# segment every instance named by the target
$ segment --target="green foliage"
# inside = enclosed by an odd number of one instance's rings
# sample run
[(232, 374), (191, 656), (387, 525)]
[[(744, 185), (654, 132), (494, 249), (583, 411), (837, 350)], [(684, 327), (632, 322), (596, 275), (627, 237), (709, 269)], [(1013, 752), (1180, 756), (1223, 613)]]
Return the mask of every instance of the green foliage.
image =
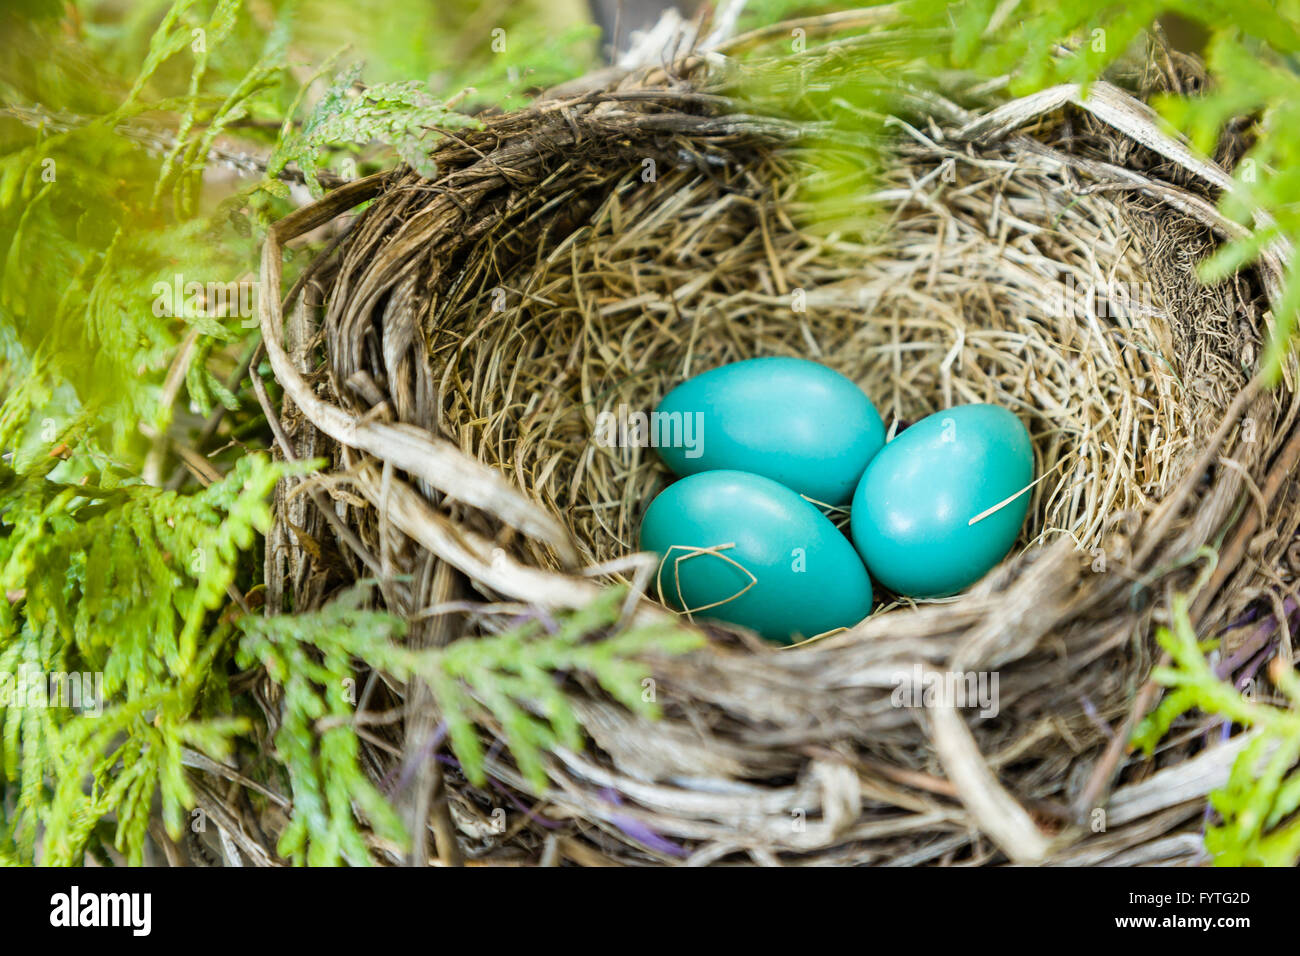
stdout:
[[(1262, 212), (1276, 224), (1263, 223), (1250, 237), (1227, 244), (1203, 267), (1203, 277), (1212, 282), (1254, 260), (1262, 244), (1281, 235), (1294, 244), (1300, 239), (1300, 139), (1295, 133), (1300, 115), (1300, 81), (1296, 57), (1300, 50), (1300, 2), (1256, 0), (1139, 0), (1121, 5), (1102, 0), (1079, 0), (1064, 5), (1053, 0), (1027, 0), (1006, 17), (1004, 6), (991, 0), (969, 0), (955, 5), (942, 0), (912, 0), (904, 9), (913, 24), (954, 24), (950, 62), (984, 76), (1012, 75), (1012, 91), (1023, 94), (1059, 81), (1091, 82), (1132, 49), (1146, 28), (1165, 15), (1175, 14), (1200, 25), (1209, 35), (1205, 53), (1212, 83), (1201, 96), (1166, 95), (1154, 104), (1169, 122), (1205, 153), (1213, 152), (1226, 121), (1238, 117), (1254, 118), (1255, 143), (1235, 171), (1235, 187), (1219, 204), (1226, 216), (1254, 228), (1253, 213)], [(1280, 303), (1275, 303), (1274, 328), (1264, 360), (1265, 373), (1276, 381), (1291, 344), (1300, 305), (1300, 263), (1292, 263)]]
[(377, 838), (396, 844), (405, 838), (399, 818), (362, 770), (352, 720), (356, 686), (353, 668), (356, 663), (401, 680), (424, 680), (436, 697), (453, 748), (468, 779), (481, 786), (486, 780), (479, 727), (500, 727), (522, 774), (539, 793), (547, 787), (543, 753), (558, 745), (580, 750), (585, 739), (560, 675), (588, 677), (630, 710), (653, 720), (657, 704), (643, 696), (647, 654), (678, 654), (701, 646), (701, 636), (670, 621), (615, 629), (627, 592), (609, 588), (590, 605), (546, 623), (534, 618), (497, 635), (458, 641), (445, 648), (414, 651), (394, 642), (405, 630), (401, 619), (359, 607), (364, 593), (360, 585), (314, 613), (241, 619), (240, 665), (260, 665), (284, 691), (282, 724), (275, 735), (277, 756), (286, 768), (294, 801), (290, 823), (280, 838), (277, 852), (297, 862), (320, 865), (368, 863), (369, 854), (361, 823), (368, 822)]
[(448, 98), (471, 89), (474, 107), (512, 108), (524, 104), (528, 90), (542, 89), (581, 74), (598, 65), (597, 31), (589, 22), (585, 0), (513, 0), (488, 4), (477, 0), (345, 0), (297, 0), (294, 21), (295, 44), (308, 44), (318, 50), (331, 51), (346, 46), (348, 54), (365, 63), (365, 75), (377, 83), (423, 80), (435, 97)]
[(405, 840), (403, 824), (381, 794), (366, 777), (360, 765), (359, 744), (352, 721), (352, 709), (357, 696), (352, 661), (397, 674), (404, 671), (410, 654), (390, 639), (405, 632), (404, 622), (389, 615), (357, 607), (364, 593), (360, 588), (344, 594), (318, 612), (272, 617), (251, 616), (242, 619), (238, 659), (242, 666), (260, 665), (283, 690), (282, 722), (275, 735), (276, 755), (286, 768), (294, 803), (290, 823), (279, 839), (277, 852), (296, 862), (314, 865), (367, 864), (370, 858), (366, 840), (356, 816), (368, 821), (379, 838), (394, 842)]
[(429, 153), (434, 143), (433, 129), (478, 125), (474, 119), (455, 112), (433, 98), (420, 83), (413, 81), (358, 88), (360, 69), (359, 64), (337, 77), (299, 131), (290, 135), (278, 145), (269, 162), (268, 177), (277, 176), (290, 163), (295, 163), (302, 171), (313, 194), (318, 197), (324, 193), (317, 177), (325, 150), (347, 143), (364, 145), (377, 141), (392, 145), (402, 160), (427, 178), (437, 174)]
[[(90, 674), (101, 697), (93, 713), (9, 700), (0, 711), (0, 790), (17, 794), (16, 813), (0, 821), (0, 850), (10, 859), (32, 861), (38, 825), (44, 828), (42, 863), (76, 863), (105, 833), (100, 821), (112, 820), (113, 842), (129, 861), (139, 862), (156, 795), (173, 836), (193, 800), (179, 756), (186, 746), (219, 758), (246, 724), (233, 713), (224, 678), (233, 630), (226, 611), (234, 578), (251, 570), (245, 554), (271, 518), (265, 498), (281, 472), (260, 455), (228, 455), (229, 475), (202, 493), (182, 494), (140, 484), (144, 456), (174, 425), (177, 399), (189, 392), (190, 413), (239, 402), (222, 384), (223, 349), (249, 336), (243, 315), (207, 311), (199, 296), (158, 309), (158, 291), (182, 272), (186, 281), (227, 283), (256, 264), (254, 240), (197, 214), (209, 148), (278, 78), (274, 63), (212, 69), (212, 53), (235, 35), (238, 2), (181, 0), (142, 28), (144, 39), (129, 78), (112, 78), (60, 24), (9, 22), (24, 51), (0, 57), (0, 93), (12, 112), (0, 124), (0, 339), (6, 365), (0, 404), (0, 448), (10, 455), (0, 491), (0, 676)], [(163, 387), (170, 369), (184, 357), (182, 390)], [(175, 113), (171, 139), (144, 117)], [(178, 61), (189, 58), (181, 93), (169, 94)]]
[[(1206, 281), (1220, 280), (1255, 259), (1261, 247), (1280, 238), (1295, 246), (1300, 238), (1300, 138), (1294, 131), (1300, 127), (1300, 75), (1296, 71), (1296, 22), (1283, 20), (1273, 11), (1256, 12), (1261, 33), (1251, 36), (1234, 31), (1216, 31), (1207, 52), (1208, 64), (1218, 80), (1217, 88), (1208, 96), (1196, 99), (1162, 97), (1158, 105), (1169, 120), (1190, 134), (1194, 143), (1209, 152), (1224, 122), (1237, 115), (1260, 116), (1256, 141), (1237, 167), (1234, 187), (1220, 205), (1229, 218), (1255, 228), (1251, 236), (1225, 245), (1201, 267)], [(1293, 337), (1300, 306), (1300, 266), (1293, 262), (1280, 303), (1274, 311), (1275, 329), (1264, 358), (1265, 367), (1275, 381)], [(1254, 223), (1255, 211), (1261, 211), (1273, 222)]]
[(475, 726), (490, 719), (500, 726), (523, 776), (538, 791), (547, 786), (542, 754), (558, 745), (578, 750), (583, 740), (580, 724), (555, 677), (561, 673), (588, 677), (629, 710), (651, 719), (658, 715), (657, 704), (644, 694), (642, 682), (650, 675), (643, 659), (646, 654), (680, 654), (702, 646), (702, 636), (672, 620), (615, 629), (626, 594), (623, 588), (609, 588), (589, 606), (559, 618), (551, 627), (534, 618), (504, 633), (476, 640), (455, 642), (446, 649), (429, 652), (414, 663), (414, 672), (428, 682), (441, 708), (451, 743), (469, 780), (477, 785), (485, 782), (482, 752)]
[(1295, 866), (1300, 860), (1300, 680), (1289, 664), (1277, 659), (1269, 673), (1288, 704), (1281, 706), (1255, 701), (1243, 696), (1233, 685), (1217, 677), (1191, 625), (1184, 597), (1174, 600), (1172, 627), (1159, 629), (1157, 639), (1172, 657), (1173, 666), (1154, 670), (1153, 678), (1169, 689), (1158, 707), (1137, 727), (1132, 741), (1150, 755), (1177, 718), (1195, 709), (1257, 732), (1255, 737), (1236, 758), (1226, 785), (1211, 795), (1211, 803), (1221, 820), (1206, 830), (1206, 847), (1219, 865)]
[[(527, 104), (529, 91), (543, 90), (584, 73), (600, 64), (594, 56), (598, 31), (590, 24), (577, 24), (558, 29), (545, 7), (540, 4), (525, 17), (505, 31), (494, 50), (496, 39), (490, 33), (479, 49), (479, 55), (458, 64), (450, 74), (455, 90), (472, 90), (474, 102), (503, 109), (517, 108)], [(520, 8), (526, 10), (529, 6), (521, 3)]]
[(210, 20), (197, 36), (191, 31), (176, 32), (172, 27), (178, 15), (189, 3), (178, 4), (171, 9), (155, 33), (149, 56), (128, 101), (132, 101), (157, 65), (188, 44), (193, 51), (195, 60), (174, 144), (164, 159), (154, 194), (155, 204), (160, 200), (168, 185), (172, 185), (175, 207), (183, 215), (195, 215), (202, 174), (215, 141), (231, 124), (248, 116), (250, 103), (257, 94), (278, 84), (284, 52), (280, 37), (273, 33), (261, 58), (223, 99), (208, 104), (200, 93), (208, 67), (210, 48), (225, 41), (234, 29), (241, 0), (218, 0)]
[[(462, 9), (447, 23), (473, 37), (473, 50), (432, 41), (409, 52), (430, 80), (361, 84), (359, 64), (348, 64), (322, 99), (308, 102), (314, 80), (346, 55), (319, 56), (320, 72), (288, 79), (312, 1), (276, 0), (247, 9), (239, 0), (145, 0), (124, 12), (90, 2), (76, 15), (59, 3), (0, 10), (0, 101), (0, 453), (0, 652), (0, 675), (89, 673), (101, 677), (102, 714), (6, 701), (0, 715), (0, 862), (32, 862), (39, 828), (44, 828), (42, 863), (75, 863), (106, 839), (138, 863), (156, 796), (173, 835), (193, 800), (181, 759), (183, 747), (221, 758), (250, 728), (225, 685), (234, 652), (265, 664), (285, 690), (286, 710), (275, 741), (296, 801), (280, 852), (302, 862), (366, 861), (362, 820), (379, 841), (401, 839), (401, 824), (358, 769), (358, 740), (339, 690), (354, 664), (410, 675), (417, 664), (465, 695), (452, 710), (458, 728), (493, 711), (474, 702), (481, 691), (500, 709), (541, 687), (515, 682), (504, 663), (497, 683), (457, 650), (445, 672), (431, 654), (415, 659), (394, 642), (401, 623), (343, 602), (303, 618), (245, 619), (231, 600), (236, 580), (258, 580), (253, 544), (269, 519), (265, 497), (280, 473), (233, 436), (270, 441), (259, 410), (228, 376), (256, 342), (256, 325), (232, 310), (215, 310), (189, 283), (226, 285), (256, 270), (261, 227), (291, 209), (281, 177), (300, 171), (318, 193), (321, 169), (344, 150), (368, 158), (384, 143), (425, 173), (436, 130), (474, 123), (445, 104), (448, 96), (501, 97), (573, 76), (591, 62), (590, 30), (563, 28), (555, 41), (545, 9), (525, 3), (502, 15), (500, 36)], [(191, 442), (202, 419), (218, 404), (227, 411), (226, 446), (208, 460), (228, 477), (199, 493), (177, 493), (140, 483), (153, 460), (152, 483), (166, 476), (171, 445)], [(268, 156), (266, 175), (214, 195), (205, 174), (221, 156)], [(572, 661), (614, 680), (622, 651), (568, 649)], [(547, 736), (510, 711), (525, 761), (538, 759), (530, 747)], [(378, 17), (377, 35), (410, 44), (409, 32)]]
[[(1119, 5), (1105, 0), (1025, 0), (1010, 7), (995, 0), (904, 0), (895, 19), (846, 43), (844, 31), (835, 36), (838, 52), (819, 60), (815, 37), (808, 37), (808, 53), (756, 71), (743, 95), (771, 110), (828, 124), (835, 130), (880, 134), (886, 114), (907, 114), (905, 87), (932, 88), (960, 76), (968, 80), (1008, 77), (1010, 94), (1023, 95), (1060, 82), (1092, 83), (1119, 61), (1143, 55), (1143, 31), (1174, 14), (1204, 30), (1210, 85), (1202, 94), (1158, 96), (1154, 104), (1166, 120), (1204, 153), (1212, 153), (1228, 120), (1250, 118), (1251, 148), (1234, 170), (1235, 186), (1219, 202), (1222, 213), (1252, 230), (1248, 237), (1226, 243), (1201, 266), (1203, 280), (1214, 282), (1254, 261), (1262, 247), (1277, 240), (1300, 245), (1300, 117), (1300, 1), (1144, 0)], [(870, 172), (870, 162), (838, 149), (832, 136), (816, 147), (821, 152), (809, 193), (818, 217), (841, 226), (847, 209), (861, 204), (862, 171)], [(1300, 313), (1300, 260), (1292, 262), (1280, 300), (1274, 304), (1274, 327), (1262, 362), (1266, 377), (1278, 380)], [(816, 14), (851, 6), (791, 0), (763, 0), (746, 14), (751, 28), (780, 16)], [(792, 37), (778, 36), (761, 53), (790, 53)]]
[[(0, 146), (0, 253), (3, 257), (0, 316), (7, 356), (19, 369), (18, 383), (0, 403), (0, 447), (10, 448), (32, 442), (32, 431), (51, 422), (62, 433), (79, 423), (95, 425), (86, 438), (115, 457), (135, 457), (146, 447), (139, 423), (160, 434), (172, 423), (174, 409), (160, 385), (183, 340), (193, 331), (200, 356), (247, 335), (244, 315), (207, 313), (197, 296), (186, 307), (159, 308), (156, 286), (170, 286), (179, 272), (187, 283), (233, 282), (256, 263), (254, 242), (202, 218), (194, 218), (200, 181), (212, 141), (274, 78), (278, 69), (261, 62), (222, 95), (201, 93), (208, 55), (199, 51), (186, 96), (176, 100), (147, 96), (151, 80), (163, 66), (196, 43), (193, 30), (205, 30), (203, 50), (229, 36), (237, 3), (221, 0), (210, 17), (195, 17), (194, 1), (176, 3), (154, 32), (145, 61), (123, 101), (97, 115), (63, 116), (56, 100), (21, 107), (35, 121), (53, 109), (60, 129), (12, 127)], [(181, 111), (175, 145), (159, 160), (119, 132), (147, 112), (174, 107)], [(186, 368), (200, 410), (221, 387), (209, 366)], [(0, 75), (0, 89), (8, 98), (20, 96), (15, 75)], [(159, 207), (166, 193), (174, 198), (169, 210)], [(59, 408), (48, 405), (62, 391)]]
[(879, 225), (874, 202), (868, 197), (879, 188), (880, 173), (897, 141), (887, 126), (889, 116), (912, 116), (905, 94), (909, 89), (932, 87), (936, 81), (931, 56), (935, 39), (931, 31), (874, 30), (838, 31), (833, 44), (819, 47), (814, 38), (797, 38), (808, 46), (791, 57), (792, 37), (779, 36), (746, 60), (736, 74), (736, 86), (728, 91), (748, 112), (794, 120), (806, 131), (800, 145), (786, 154), (801, 161), (799, 188), (808, 220), (825, 233), (869, 234)]
[[(197, 494), (183, 495), (133, 483), (113, 489), (63, 484), (37, 471), (3, 476), (5, 506), (0, 514), (0, 627), (0, 675), (98, 674), (94, 712), (31, 704), (30, 697), (0, 696), (0, 762), (5, 780), (18, 783), (18, 815), (0, 825), (0, 845), (10, 844), (22, 859), (32, 859), (37, 823), (45, 825), (45, 862), (78, 862), (98, 821), (116, 814), (116, 847), (138, 863), (154, 795), (160, 791), (167, 828), (176, 836), (192, 798), (180, 761), (182, 746), (221, 758), (244, 721), (226, 716), (224, 671), (213, 665), (228, 648), (233, 629), (227, 619), (212, 623), (211, 612), (224, 606), (241, 554), (270, 522), (267, 493), (285, 470), (257, 454), (242, 458), (226, 479)], [(218, 713), (201, 713), (210, 704)]]

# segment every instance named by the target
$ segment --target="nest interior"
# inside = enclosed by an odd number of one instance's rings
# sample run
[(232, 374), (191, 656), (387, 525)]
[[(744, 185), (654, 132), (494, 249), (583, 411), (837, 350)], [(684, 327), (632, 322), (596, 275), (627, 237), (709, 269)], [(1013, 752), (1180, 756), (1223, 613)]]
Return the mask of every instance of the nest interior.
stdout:
[[(1264, 331), (1270, 267), (1210, 288), (1194, 279), (1195, 264), (1234, 229), (1212, 207), (1219, 174), (1160, 133), (1139, 102), (1109, 86), (969, 113), (948, 102), (909, 124), (867, 193), (850, 194), (843, 220), (813, 219), (802, 187), (817, 170), (795, 123), (734, 115), (703, 81), (683, 86), (652, 70), (604, 90), (546, 101), (446, 139), (433, 182), (399, 171), (345, 187), (276, 228), (264, 263), (263, 320), (269, 358), (285, 391), (283, 452), (332, 459), (328, 475), (277, 493), (277, 526), (268, 539), (269, 606), (315, 607), (348, 579), (379, 576), (378, 600), (412, 622), (412, 641), (428, 645), (500, 630), (531, 610), (580, 606), (611, 580), (643, 590), (654, 563), (634, 553), (640, 514), (670, 476), (649, 447), (607, 447), (595, 438), (600, 413), (648, 411), (680, 380), (723, 363), (766, 354), (811, 357), (858, 381), (889, 424), (972, 401), (1012, 408), (1031, 429), (1038, 480), (1021, 542), (1002, 565), (965, 595), (939, 602), (885, 604), (852, 630), (781, 652), (707, 622), (708, 650), (653, 662), (665, 718), (645, 723), (580, 682), (571, 687), (593, 746), (550, 759), (551, 791), (504, 836), (487, 824), (498, 798), (435, 766), (461, 853), (531, 858), (562, 837), (574, 861), (705, 863), (745, 856), (759, 862), (1104, 861), (1186, 859), (1201, 804), (1184, 796), (1095, 833), (1086, 815), (1140, 769), (1115, 745), (1152, 658), (1150, 634), (1174, 591), (1196, 585), (1197, 624), (1216, 630), (1291, 574), (1285, 546), (1297, 530), (1290, 486), (1277, 477), (1289, 457), (1296, 406), (1290, 383), (1265, 393), (1252, 378)], [(998, 714), (897, 707), (893, 690), (914, 667), (998, 676)], [(418, 757), (437, 716), (434, 701), (394, 684), (383, 691), (410, 716), (367, 754), (377, 780)], [(281, 244), (322, 225), (335, 235), (277, 309)], [(505, 787), (524, 788), (506, 749), (493, 748), (488, 768)], [(1160, 757), (1169, 766), (1195, 751), (1184, 739)], [(355, 220), (340, 217), (365, 199), (374, 200)]]
[[(428, 328), (434, 424), (467, 454), (490, 464), (567, 522), (584, 561), (607, 562), (633, 551), (643, 507), (671, 478), (651, 449), (634, 442), (610, 448), (595, 440), (600, 415), (617, 424), (653, 409), (668, 390), (690, 376), (725, 363), (767, 354), (808, 357), (848, 375), (871, 396), (886, 422), (908, 422), (956, 404), (989, 401), (1014, 410), (1032, 427), (1040, 476), (1022, 548), (1065, 536), (1086, 552), (1097, 546), (1113, 521), (1159, 499), (1213, 421), (1202, 406), (1220, 396), (1186, 398), (1176, 368), (1209, 361), (1211, 378), (1245, 383), (1232, 352), (1189, 354), (1192, 329), (1166, 323), (1129, 218), (1111, 199), (1016, 177), (1006, 181), (978, 167), (906, 165), (878, 199), (883, 219), (864, 238), (810, 235), (796, 226), (798, 177), (785, 164), (769, 159), (709, 172), (676, 168), (647, 185), (636, 168), (603, 183), (584, 224), (521, 256), (513, 222), (499, 221), (476, 249), (483, 270), (440, 302)], [(943, 190), (927, 204), (918, 202), (937, 178)]]

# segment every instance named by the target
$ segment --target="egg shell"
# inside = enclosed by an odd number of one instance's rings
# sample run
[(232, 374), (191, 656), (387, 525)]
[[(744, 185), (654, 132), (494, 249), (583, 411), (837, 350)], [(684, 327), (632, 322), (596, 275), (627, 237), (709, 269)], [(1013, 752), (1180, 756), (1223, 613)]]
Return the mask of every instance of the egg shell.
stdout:
[[(872, 589), (865, 567), (849, 540), (818, 509), (785, 486), (762, 476), (720, 469), (682, 478), (660, 493), (648, 508), (641, 527), (641, 549), (661, 555), (658, 579), (662, 596), (678, 610), (692, 608), (695, 617), (720, 619), (751, 628), (770, 640), (788, 642), (857, 623), (871, 611)], [(732, 547), (702, 554), (696, 550), (728, 544)]]
[(816, 501), (832, 505), (846, 504), (867, 464), (884, 444), (884, 425), (872, 403), (853, 381), (833, 370), (812, 361), (783, 357), (761, 357), (724, 365), (691, 378), (668, 393), (656, 409), (660, 416), (682, 414), (681, 422), (695, 422), (698, 441), (657, 448), (662, 458), (677, 475), (684, 476), (718, 469), (739, 470), (771, 478)]
[[(851, 514), (851, 535), (873, 578), (896, 593), (917, 598), (948, 596), (979, 580), (1005, 556), (1014, 543), (1025, 520), (1031, 496), (1027, 489), (1033, 479), (1033, 452), (1029, 433), (1010, 410), (990, 404), (961, 405), (929, 416), (902, 431), (871, 460), (855, 492)], [(973, 524), (969, 521), (1024, 489), (1024, 494)]]

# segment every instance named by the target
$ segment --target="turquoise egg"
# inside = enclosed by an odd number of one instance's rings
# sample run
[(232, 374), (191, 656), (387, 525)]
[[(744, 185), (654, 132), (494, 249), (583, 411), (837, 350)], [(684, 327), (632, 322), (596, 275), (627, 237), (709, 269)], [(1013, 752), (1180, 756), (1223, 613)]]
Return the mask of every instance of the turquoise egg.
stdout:
[[(870, 462), (855, 492), (851, 514), (851, 537), (873, 577), (895, 593), (918, 598), (950, 595), (977, 581), (1003, 558), (1015, 542), (1025, 519), (1031, 496), (1027, 489), (1033, 479), (1033, 455), (1029, 433), (1017, 417), (1007, 409), (987, 404), (958, 406), (926, 417), (898, 434)], [(970, 520), (1023, 491), (1003, 507), (971, 524)]]
[(850, 542), (818, 509), (785, 486), (762, 476), (731, 470), (717, 470), (684, 477), (660, 493), (648, 507), (641, 529), (641, 549), (660, 555), (659, 593), (674, 608), (748, 627), (771, 640), (787, 642), (855, 624), (868, 615), (873, 595), (868, 574)]
[(719, 469), (739, 470), (771, 478), (816, 501), (832, 505), (846, 504), (867, 464), (884, 443), (884, 425), (870, 400), (849, 378), (814, 362), (795, 358), (761, 357), (725, 365), (691, 378), (668, 393), (658, 407), (651, 434), (660, 440), (657, 452), (679, 477)]

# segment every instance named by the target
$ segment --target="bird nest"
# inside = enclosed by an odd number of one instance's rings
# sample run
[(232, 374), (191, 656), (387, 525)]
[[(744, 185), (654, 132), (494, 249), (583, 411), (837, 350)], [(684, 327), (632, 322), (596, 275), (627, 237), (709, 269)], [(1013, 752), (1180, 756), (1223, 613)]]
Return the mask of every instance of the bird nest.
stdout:
[[(418, 775), (410, 813), (441, 856), (585, 862), (1130, 862), (1195, 859), (1204, 791), (1159, 779), (1196, 755), (1197, 739), (1172, 739), (1156, 764), (1129, 756), (1125, 738), (1153, 695), (1154, 625), (1167, 621), (1172, 594), (1191, 591), (1193, 623), (1210, 635), (1287, 588), (1297, 513), (1286, 477), (1297, 455), (1294, 368), (1271, 390), (1255, 374), (1283, 261), (1275, 249), (1233, 280), (1207, 287), (1194, 276), (1197, 262), (1241, 229), (1214, 209), (1229, 176), (1166, 134), (1140, 100), (1114, 86), (1060, 87), (972, 112), (936, 95), (914, 103), (861, 207), (875, 214), (839, 223), (812, 217), (803, 187), (817, 172), (807, 129), (794, 122), (738, 113), (699, 60), (484, 118), (482, 129), (449, 133), (435, 153), (436, 179), (402, 169), (349, 184), (274, 226), (265, 251), (261, 302), (265, 349), (285, 396), (276, 426), (284, 456), (328, 459), (327, 470), (279, 489), (267, 560), (268, 608), (316, 608), (352, 579), (376, 578), (375, 603), (410, 621), (409, 641), (422, 646), (474, 640), (521, 619), (585, 606), (616, 582), (630, 587), (624, 621), (666, 615), (649, 586), (657, 560), (635, 552), (644, 508), (672, 477), (651, 448), (599, 442), (598, 417), (648, 411), (678, 382), (724, 363), (770, 354), (810, 358), (847, 375), (870, 396), (889, 428), (960, 403), (992, 402), (1013, 410), (1030, 429), (1036, 462), (1029, 517), (1013, 553), (969, 592), (942, 601), (884, 603), (856, 627), (783, 649), (715, 621), (682, 619), (707, 641), (687, 656), (645, 655), (662, 718), (645, 720), (578, 678), (566, 682), (588, 744), (546, 753), (547, 790), (535, 793), (512, 759), (505, 729), (483, 720), (490, 787), (473, 787), (440, 749), (438, 702), (430, 693), (381, 677), (364, 704), (397, 715), (367, 730), (362, 748), (375, 781)], [(995, 707), (969, 707), (950, 697), (899, 706), (938, 675), (997, 682)], [(327, 241), (286, 294), (280, 276), (290, 241), (310, 233)]]

